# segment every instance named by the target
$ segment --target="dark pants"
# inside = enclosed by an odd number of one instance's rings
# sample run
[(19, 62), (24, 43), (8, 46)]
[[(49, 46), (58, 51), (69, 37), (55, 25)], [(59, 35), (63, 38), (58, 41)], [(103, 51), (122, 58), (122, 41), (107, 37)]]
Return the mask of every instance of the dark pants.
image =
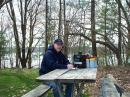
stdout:
[[(71, 83), (65, 83), (67, 84), (62, 84), (60, 85), (65, 85), (65, 97), (72, 97), (73, 88), (73, 84)], [(54, 97), (60, 97), (58, 89), (60, 86), (53, 82), (48, 83), (46, 84), (49, 85), (53, 90)]]

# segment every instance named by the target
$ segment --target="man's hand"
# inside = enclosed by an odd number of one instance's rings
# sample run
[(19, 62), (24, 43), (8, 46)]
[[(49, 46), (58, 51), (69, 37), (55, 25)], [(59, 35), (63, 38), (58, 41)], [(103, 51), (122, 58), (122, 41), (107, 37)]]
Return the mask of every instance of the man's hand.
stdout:
[(73, 67), (73, 64), (68, 64), (67, 67), (69, 69), (73, 69), (74, 65)]

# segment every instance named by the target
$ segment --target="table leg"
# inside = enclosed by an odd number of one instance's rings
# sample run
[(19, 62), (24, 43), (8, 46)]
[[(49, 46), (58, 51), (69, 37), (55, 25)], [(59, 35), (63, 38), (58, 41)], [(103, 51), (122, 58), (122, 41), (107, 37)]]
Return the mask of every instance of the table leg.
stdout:
[(72, 89), (72, 93), (71, 97), (75, 97), (75, 93), (74, 89), (75, 85), (74, 87), (75, 84), (74, 83)]
[(64, 95), (62, 88), (60, 87), (62, 87), (60, 82), (59, 81), (55, 81), (55, 82), (57, 86), (57, 87), (60, 97), (64, 97), (64, 96), (63, 93)]

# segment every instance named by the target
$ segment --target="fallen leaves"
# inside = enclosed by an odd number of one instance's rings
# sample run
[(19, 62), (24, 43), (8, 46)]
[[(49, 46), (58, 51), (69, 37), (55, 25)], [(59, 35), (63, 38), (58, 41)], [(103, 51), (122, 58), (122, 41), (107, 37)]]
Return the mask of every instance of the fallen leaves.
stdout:
[(99, 94), (100, 85), (101, 77), (102, 79), (105, 75), (109, 74), (112, 74), (116, 80), (119, 85), (126, 91), (124, 92), (130, 92), (130, 67), (103, 67), (105, 68), (101, 67), (103, 68), (98, 68), (98, 70), (96, 84), (88, 84), (86, 88), (90, 94), (91, 96), (89, 97), (97, 97), (98, 93)]

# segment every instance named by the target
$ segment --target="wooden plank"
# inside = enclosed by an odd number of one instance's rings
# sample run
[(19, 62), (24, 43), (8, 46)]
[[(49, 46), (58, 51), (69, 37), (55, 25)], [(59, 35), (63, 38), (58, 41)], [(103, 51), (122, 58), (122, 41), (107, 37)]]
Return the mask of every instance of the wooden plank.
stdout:
[(63, 74), (56, 79), (60, 80), (64, 80), (64, 81), (68, 80), (72, 80), (73, 82), (73, 80), (77, 81), (81, 80), (79, 81), (86, 80), (96, 80), (96, 77), (97, 69), (74, 69), (76, 70), (71, 70), (67, 72), (64, 74)]
[(55, 70), (50, 72), (46, 74), (42, 75), (35, 79), (42, 81), (53, 81), (54, 80), (59, 76), (67, 72), (69, 70), (67, 69), (57, 69)]
[(77, 77), (74, 78), (77, 80), (79, 79), (80, 81), (80, 79), (83, 80), (96, 80), (97, 70), (96, 68), (90, 68), (88, 69), (83, 69), (78, 71), (80, 71)]
[(79, 70), (80, 69), (74, 69), (70, 70), (64, 74), (63, 74), (56, 78), (58, 79), (62, 80), (61, 79), (65, 80), (69, 79), (73, 80), (71, 79), (75, 79), (76, 75), (77, 77), (79, 73), (78, 74)]
[(23, 97), (39, 97), (46, 93), (50, 88), (49, 86), (45, 85), (41, 84), (43, 85), (40, 85), (34, 89), (22, 96)]

